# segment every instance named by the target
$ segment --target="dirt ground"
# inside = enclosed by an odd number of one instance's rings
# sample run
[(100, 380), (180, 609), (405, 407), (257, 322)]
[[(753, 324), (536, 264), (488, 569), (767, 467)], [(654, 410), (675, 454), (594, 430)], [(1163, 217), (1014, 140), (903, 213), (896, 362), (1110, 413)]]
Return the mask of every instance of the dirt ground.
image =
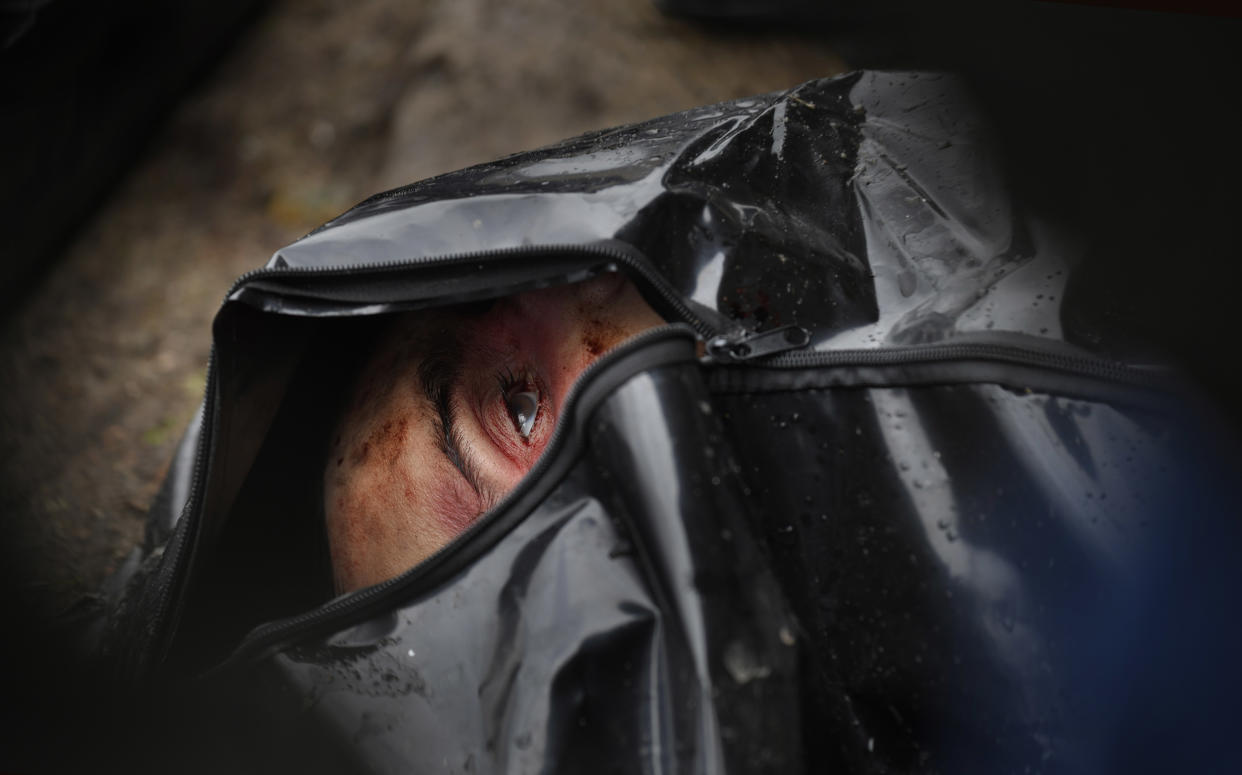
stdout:
[(263, 263), (274, 251), (373, 192), (598, 128), (630, 122), (702, 104), (780, 89), (846, 68), (825, 42), (812, 36), (706, 28), (662, 16), (648, 0), (601, 0), (591, 3), (484, 0), (291, 0), (276, 3), (243, 37), (201, 86), (179, 105), (144, 157), (0, 332), (0, 506), (24, 587), (19, 594), (50, 614), (95, 588), (141, 538), (144, 517), (183, 428), (198, 409), (210, 345), (210, 322), (234, 276)]

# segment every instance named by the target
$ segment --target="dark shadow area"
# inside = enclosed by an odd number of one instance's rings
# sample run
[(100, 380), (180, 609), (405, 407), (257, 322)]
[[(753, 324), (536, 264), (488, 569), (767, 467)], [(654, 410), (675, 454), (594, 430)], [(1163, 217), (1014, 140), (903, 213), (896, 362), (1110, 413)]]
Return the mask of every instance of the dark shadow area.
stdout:
[(71, 0), (25, 1), (0, 5), (0, 135), (0, 163), (6, 184), (0, 190), (0, 212), (6, 213), (5, 244), (0, 261), (0, 303), (8, 311), (73, 238), (77, 229), (137, 159), (161, 122), (180, 97), (207, 72), (265, 6), (264, 0), (180, 0), (170, 3), (151, 0), (127, 0), (117, 3), (94, 3)]
[(1221, 15), (1161, 12), (1049, 2), (981, 2), (962, 0), (942, 3), (880, 2), (848, 23), (834, 43), (852, 67), (946, 69), (962, 74), (996, 125), (1018, 195), (1036, 215), (1064, 224), (1084, 239), (1086, 268), (1067, 292), (1095, 300), (1092, 320), (1064, 321), (1066, 329), (1105, 331), (1110, 340), (1130, 343), (1115, 356), (1138, 359), (1173, 358), (1237, 420), (1239, 411), (1229, 408), (1242, 383), (1232, 363), (1230, 340), (1239, 329), (1235, 311), (1242, 274), (1235, 223), (1242, 163), (1236, 132), (1242, 113), (1237, 85), (1242, 66), (1239, 46), (1242, 20)]
[(1083, 239), (1085, 267), (1068, 290), (1094, 310), (1086, 319), (1063, 321), (1067, 330), (1093, 331), (1099, 338), (1129, 343), (1113, 355), (1126, 359), (1176, 362), (1237, 421), (1242, 415), (1229, 407), (1242, 382), (1227, 353), (1229, 336), (1239, 329), (1233, 311), (1237, 289), (1242, 287), (1242, 251), (1233, 230), (1242, 165), (1236, 137), (1242, 106), (1236, 85), (1242, 72), (1242, 20), (1237, 9), (1213, 0), (1179, 3), (1162, 0), (1083, 0), (1079, 2), (956, 0), (933, 2), (902, 0), (762, 3), (740, 0), (716, 4), (692, 0), (662, 0), (656, 4), (668, 13), (724, 29), (797, 29), (801, 34), (825, 36), (852, 69), (950, 70), (964, 78), (998, 131), (1017, 198), (1037, 217), (1050, 219)]
[[(0, 190), (0, 211), (5, 214), (3, 247), (0, 251), (0, 301), (7, 319), (74, 237), (77, 230), (131, 168), (171, 109), (210, 69), (265, 6), (264, 0), (182, 0), (172, 3), (138, 0), (116, 3), (13, 1), (0, 4), (0, 157), (4, 183)], [(12, 772), (69, 771), (91, 762), (91, 754), (112, 746), (118, 728), (135, 733), (124, 720), (100, 717), (104, 686), (72, 646), (81, 608), (50, 627), (31, 592), (18, 546), (6, 546), (0, 584), (6, 592), (2, 611), (6, 634), (0, 647), (0, 694), (5, 700), (0, 722), (4, 729), (0, 768)]]

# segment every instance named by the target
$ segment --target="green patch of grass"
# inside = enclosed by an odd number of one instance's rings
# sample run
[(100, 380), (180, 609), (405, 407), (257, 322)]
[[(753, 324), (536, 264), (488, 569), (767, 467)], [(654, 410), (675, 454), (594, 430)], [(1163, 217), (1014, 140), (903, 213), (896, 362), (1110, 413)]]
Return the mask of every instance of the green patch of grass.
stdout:
[(152, 446), (160, 446), (164, 444), (169, 440), (171, 436), (179, 431), (182, 424), (171, 418), (165, 417), (159, 423), (143, 432), (142, 437), (143, 442)]
[(185, 376), (182, 381), (182, 387), (186, 396), (197, 400), (201, 400), (205, 391), (206, 383), (206, 369), (202, 368)]

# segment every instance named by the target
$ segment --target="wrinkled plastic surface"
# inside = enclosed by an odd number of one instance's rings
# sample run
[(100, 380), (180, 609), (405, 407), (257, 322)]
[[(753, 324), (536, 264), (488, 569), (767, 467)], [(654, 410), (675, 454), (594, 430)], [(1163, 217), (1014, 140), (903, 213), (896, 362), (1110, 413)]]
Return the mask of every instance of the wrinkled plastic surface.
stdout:
[(273, 265), (293, 267), (364, 265), (532, 244), (574, 244), (617, 238), (639, 248), (684, 297), (748, 328), (795, 324), (811, 329), (817, 349), (942, 341), (961, 333), (996, 330), (1060, 338), (1067, 264), (1077, 257), (1052, 234), (1036, 236), (1038, 227), (1011, 201), (985, 129), (955, 80), (937, 75), (866, 73), (807, 85), (790, 92), (704, 108), (598, 134), (443, 176), (376, 197), (275, 255)]
[[(1173, 398), (1118, 392), (1109, 377), (999, 366), (982, 376), (951, 360), (934, 371), (807, 361), (799, 368), (697, 364), (689, 347), (683, 363), (646, 367), (632, 359), (604, 371), (615, 387), (592, 395), (553, 480), (523, 484), (530, 496), (490, 520), (513, 526), (455, 546), (434, 583), (401, 585), (355, 614), (327, 615), (225, 671), (253, 716), (226, 699), (224, 727), (247, 732), (230, 765), (333, 770), (713, 772), (1106, 771), (1137, 763), (1219, 764), (1228, 699), (1239, 683), (1229, 655), (1240, 636), (1228, 602), (1239, 578), (1228, 558), (1238, 545), (1234, 508), (1219, 481), (1235, 467), (1230, 447), (1206, 438)], [(700, 320), (721, 334), (793, 324), (808, 328), (813, 352), (887, 352), (1007, 337), (1034, 351), (1109, 354), (1108, 338), (1071, 327), (1075, 312), (1073, 245), (1011, 203), (981, 124), (948, 78), (867, 72), (587, 136), (380, 195), (276, 254), (262, 279), (240, 284), (216, 321), (218, 421), (210, 424), (208, 488), (193, 532), (184, 516), (175, 530), (195, 561), (172, 595), (180, 616), (169, 646), (169, 664), (203, 669), (222, 660), (249, 626), (314, 607), (313, 562), (285, 565), (310, 550), (318, 511), (296, 482), (304, 419), (325, 332), (365, 337), (367, 317), (402, 307), (401, 298), (331, 291), (333, 271), (311, 297), (303, 279), (333, 266), (400, 284), (419, 274), (418, 260), (522, 246), (622, 242), (635, 247)], [(443, 304), (477, 295), (480, 278), (496, 278), (496, 295), (520, 287), (531, 256), (423, 268)], [(579, 272), (599, 270), (599, 258), (583, 257)], [(563, 266), (542, 278), (573, 279)]]
[[(684, 364), (636, 375), (596, 411), (580, 461), (551, 494), (492, 551), (435, 591), (404, 603), (390, 614), (282, 653), (257, 674), (271, 685), (249, 693), (274, 703), (255, 711), (260, 717), (283, 719), (281, 751), (296, 747), (298, 768), (380, 771), (587, 771), (605, 763), (611, 772), (786, 772), (798, 769), (801, 756), (793, 624), (784, 616), (780, 596), (745, 522), (736, 480), (730, 480), (724, 456), (680, 455), (668, 441), (673, 438), (722, 441), (715, 417), (697, 406), (706, 394), (688, 344)], [(306, 749), (327, 728), (335, 735)]]

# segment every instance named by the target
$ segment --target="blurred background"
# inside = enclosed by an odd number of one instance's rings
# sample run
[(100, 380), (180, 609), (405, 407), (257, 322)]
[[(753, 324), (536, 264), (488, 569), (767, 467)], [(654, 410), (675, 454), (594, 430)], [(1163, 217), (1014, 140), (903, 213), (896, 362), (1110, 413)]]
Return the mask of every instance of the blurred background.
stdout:
[(1236, 289), (1242, 288), (1238, 244), (1238, 17), (1231, 3), (851, 0), (760, 2), (501, 0), (127, 0), (112, 5), (54, 0), (0, 0), (0, 202), (0, 301), (0, 503), (9, 601), (39, 621), (93, 590), (141, 538), (144, 515), (178, 440), (202, 397), (213, 316), (232, 280), (315, 226), (380, 190), (600, 128), (785, 87), (859, 67), (951, 69), (962, 75), (998, 128), (1012, 179), (1033, 210), (1082, 234), (1090, 264), (1084, 282), (1109, 289), (1097, 322), (1126, 334), (1135, 352), (1179, 361), (1210, 396), (1227, 403), (1242, 385), (1234, 374)]

